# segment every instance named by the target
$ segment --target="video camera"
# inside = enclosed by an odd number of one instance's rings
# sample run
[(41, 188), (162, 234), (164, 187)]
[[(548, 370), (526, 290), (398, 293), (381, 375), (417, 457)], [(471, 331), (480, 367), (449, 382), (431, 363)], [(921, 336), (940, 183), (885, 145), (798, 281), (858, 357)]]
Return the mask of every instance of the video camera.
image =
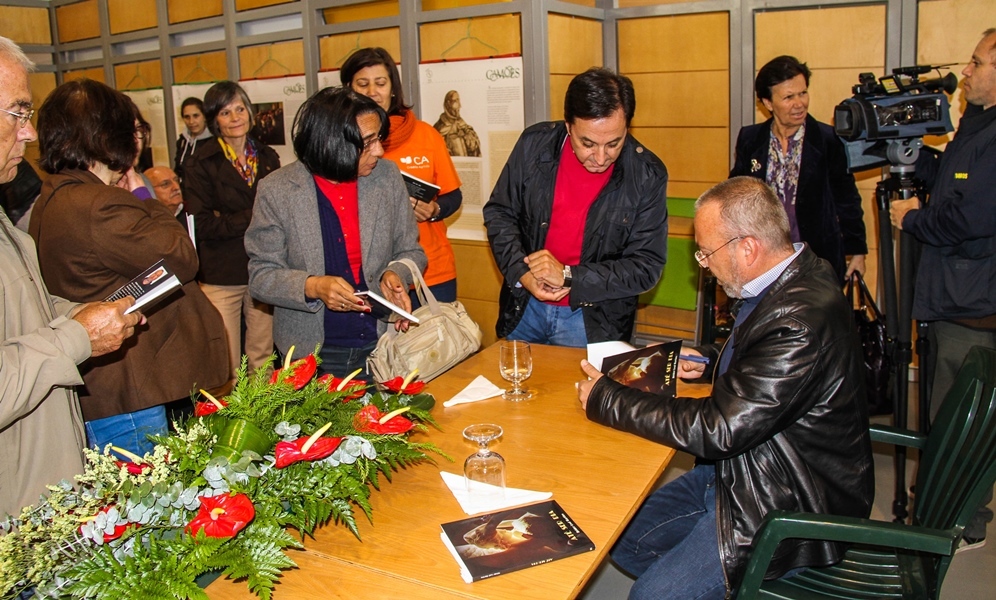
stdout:
[(934, 79), (920, 81), (918, 77), (940, 67), (925, 65), (894, 68), (891, 74), (877, 79), (873, 73), (861, 73), (858, 84), (852, 88), (853, 97), (835, 107), (835, 130), (845, 143), (849, 173), (886, 165), (913, 165), (923, 144), (922, 137), (926, 135), (943, 135), (953, 130), (949, 112), (951, 107), (945, 93), (952, 94), (957, 86), (957, 78), (953, 73)]

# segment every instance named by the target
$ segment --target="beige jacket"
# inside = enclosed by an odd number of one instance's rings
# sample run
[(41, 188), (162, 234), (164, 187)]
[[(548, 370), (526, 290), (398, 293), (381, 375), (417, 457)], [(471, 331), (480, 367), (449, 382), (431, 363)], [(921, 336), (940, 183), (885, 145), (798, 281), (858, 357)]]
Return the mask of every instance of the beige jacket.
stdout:
[(77, 304), (50, 295), (41, 277), (34, 243), (28, 235), (16, 229), (0, 210), (0, 291), (2, 298), (0, 309), (0, 328), (4, 333), (0, 345), (0, 513), (18, 514), (23, 506), (36, 503), (47, 485), (71, 478), (83, 470), (81, 450), (85, 440), (80, 409), (74, 386), (84, 383), (76, 366), (89, 358), (91, 350), (88, 334), (82, 325), (67, 316)]

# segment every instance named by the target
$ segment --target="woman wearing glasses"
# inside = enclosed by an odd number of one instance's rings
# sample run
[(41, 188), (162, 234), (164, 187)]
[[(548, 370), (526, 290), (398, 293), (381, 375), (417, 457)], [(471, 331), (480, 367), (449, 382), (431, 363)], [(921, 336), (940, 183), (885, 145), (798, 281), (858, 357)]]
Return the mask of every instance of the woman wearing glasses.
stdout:
[[(274, 305), (274, 338), (281, 355), (293, 345), (305, 353), (321, 344), (321, 372), (343, 377), (363, 367), (380, 334), (386, 330), (388, 313), (355, 292), (371, 290), (408, 311), (411, 306), (407, 291), (412, 279), (408, 269), (393, 262), (407, 257), (423, 270), (426, 263), (405, 185), (394, 163), (379, 160), (384, 152), (381, 142), (389, 130), (386, 114), (374, 101), (344, 88), (325, 88), (306, 101), (295, 118), (292, 137), (298, 161), (282, 168), (261, 183), (252, 221), (244, 239), (249, 258), (250, 289), (254, 297)], [(408, 321), (396, 321), (395, 327), (406, 330)], [(370, 381), (365, 372), (360, 379)]]
[(259, 368), (273, 352), (272, 308), (250, 296), (248, 285), (248, 258), (244, 245), (244, 235), (251, 219), (259, 182), (281, 166), (276, 152), (250, 135), (255, 120), (253, 107), (245, 91), (236, 82), (224, 81), (211, 86), (204, 98), (204, 114), (213, 138), (200, 143), (193, 156), (184, 165), (183, 194), (189, 213), (194, 215), (200, 262), (199, 281), (204, 292), (221, 314), (228, 334), (231, 371), (233, 377), (239, 367), (243, 348), (241, 322), (245, 320), (244, 350), (250, 371)]
[(148, 322), (117, 351), (87, 360), (80, 368), (85, 385), (79, 392), (89, 446), (102, 448), (109, 443), (142, 455), (154, 447), (145, 436), (166, 433), (165, 403), (189, 396), (191, 388), (221, 386), (227, 375), (227, 352), (224, 331), (219, 317), (194, 281), (198, 260), (187, 232), (158, 201), (140, 199), (149, 194), (134, 169), (144, 133), (136, 106), (127, 96), (99, 82), (81, 80), (66, 83), (54, 90), (39, 110), (38, 129), (42, 168), (50, 174), (33, 209), (29, 230), (37, 245), (40, 265), (49, 289), (55, 294), (81, 303), (103, 300), (162, 258), (184, 286), (145, 312)]

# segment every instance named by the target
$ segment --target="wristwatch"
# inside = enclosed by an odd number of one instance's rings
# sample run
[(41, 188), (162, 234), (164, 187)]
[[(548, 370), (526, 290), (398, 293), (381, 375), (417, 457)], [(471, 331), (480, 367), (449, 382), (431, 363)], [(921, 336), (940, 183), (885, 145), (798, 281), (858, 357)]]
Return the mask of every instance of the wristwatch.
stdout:
[(563, 270), (563, 278), (564, 282), (562, 287), (566, 288), (570, 288), (572, 284), (572, 278), (571, 267), (568, 265), (564, 265)]

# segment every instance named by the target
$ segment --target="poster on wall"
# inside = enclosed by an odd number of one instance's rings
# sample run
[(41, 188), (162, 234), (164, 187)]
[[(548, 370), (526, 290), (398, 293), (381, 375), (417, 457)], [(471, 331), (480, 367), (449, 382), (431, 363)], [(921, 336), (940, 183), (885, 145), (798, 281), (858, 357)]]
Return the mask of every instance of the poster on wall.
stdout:
[(296, 160), (292, 145), (291, 132), (294, 117), (300, 107), (307, 98), (305, 76), (295, 76), (239, 81), (253, 104), (256, 115), (256, 126), (253, 132), (260, 140), (270, 146), (280, 157), (281, 165), (288, 165)]
[(206, 92), (214, 84), (210, 83), (201, 83), (197, 84), (179, 84), (172, 86), (173, 103), (174, 113), (172, 116), (174, 126), (178, 136), (187, 130), (182, 117), (181, 110), (181, 106), (184, 100), (192, 97), (197, 98), (203, 101)]
[(151, 134), (152, 165), (170, 165), (169, 148), (170, 140), (167, 140), (164, 101), (164, 92), (162, 88), (155, 88), (138, 91), (124, 91), (123, 93), (130, 97), (136, 105), (144, 118), (151, 126)]
[(485, 240), (486, 234), (483, 226), (482, 209), (515, 143), (524, 127), (522, 57), (510, 57), (421, 64), (420, 69), (421, 114), (424, 120), (434, 126), (444, 138), (460, 177), (463, 205), (460, 211), (448, 221), (450, 238)]

